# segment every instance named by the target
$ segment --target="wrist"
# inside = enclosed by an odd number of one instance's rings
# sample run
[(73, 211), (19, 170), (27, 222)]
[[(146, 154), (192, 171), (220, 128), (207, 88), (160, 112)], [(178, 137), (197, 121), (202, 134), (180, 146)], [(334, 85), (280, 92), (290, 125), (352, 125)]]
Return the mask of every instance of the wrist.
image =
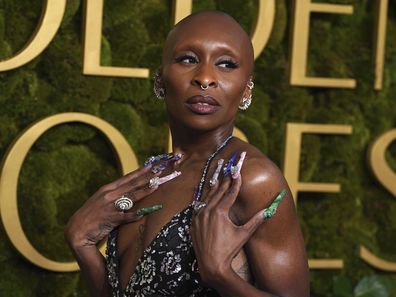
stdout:
[(67, 228), (64, 233), (64, 236), (67, 243), (72, 250), (75, 251), (79, 250), (79, 249), (91, 246), (96, 246), (93, 244), (89, 244), (89, 241), (84, 238), (84, 236), (83, 236), (77, 232), (74, 232), (68, 228)]

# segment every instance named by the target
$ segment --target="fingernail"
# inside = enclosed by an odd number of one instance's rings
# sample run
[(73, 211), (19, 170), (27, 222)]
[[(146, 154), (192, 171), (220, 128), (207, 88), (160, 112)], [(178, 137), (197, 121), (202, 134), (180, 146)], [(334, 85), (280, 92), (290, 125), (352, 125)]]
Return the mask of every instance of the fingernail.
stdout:
[(143, 216), (159, 210), (163, 208), (163, 206), (162, 204), (158, 204), (150, 207), (142, 208), (138, 210), (137, 209), (136, 215), (141, 216)]
[(167, 159), (174, 155), (171, 153), (166, 153), (161, 155), (153, 156), (149, 157), (144, 163), (144, 167), (147, 167), (165, 159)]
[(219, 159), (221, 160), (218, 160), (217, 166), (215, 171), (209, 183), (210, 187), (212, 187), (217, 183), (219, 174), (220, 174), (221, 169), (224, 163), (224, 159)]
[(160, 185), (173, 179), (182, 174), (181, 173), (180, 171), (174, 171), (174, 172), (166, 176), (159, 178), (158, 183), (158, 185)]
[(240, 156), (240, 158), (236, 166), (235, 166), (231, 168), (232, 176), (233, 179), (237, 179), (239, 177), (241, 169), (242, 166), (246, 156), (246, 152), (242, 152)]
[(224, 170), (224, 177), (225, 177), (231, 174), (231, 169), (234, 163), (237, 156), (237, 152), (234, 152), (229, 161), (227, 164), (227, 165)]
[(277, 196), (268, 208), (265, 208), (262, 213), (262, 215), (264, 219), (268, 219), (272, 217), (275, 214), (278, 207), (280, 203), (286, 194), (287, 193), (286, 189), (283, 189)]
[(174, 154), (169, 155), (167, 159), (162, 163), (153, 167), (152, 170), (152, 171), (154, 174), (162, 171), (169, 167), (173, 164), (181, 159), (183, 155), (181, 153), (177, 153), (179, 154), (173, 155)]

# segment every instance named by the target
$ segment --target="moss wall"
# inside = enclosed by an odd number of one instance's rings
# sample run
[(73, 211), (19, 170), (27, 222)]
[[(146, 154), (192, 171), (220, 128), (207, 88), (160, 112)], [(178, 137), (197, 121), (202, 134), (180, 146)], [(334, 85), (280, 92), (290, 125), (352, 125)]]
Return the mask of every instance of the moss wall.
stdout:
[[(285, 126), (287, 122), (332, 123), (353, 125), (353, 134), (349, 136), (304, 136), (300, 177), (305, 181), (337, 182), (341, 184), (342, 192), (338, 194), (299, 194), (298, 210), (310, 258), (343, 258), (346, 266), (341, 270), (311, 271), (313, 296), (396, 296), (396, 275), (375, 270), (358, 258), (358, 245), (363, 244), (383, 258), (396, 261), (396, 201), (371, 175), (365, 159), (369, 143), (382, 133), (396, 127), (396, 75), (396, 38), (396, 1), (390, 1), (384, 89), (378, 92), (373, 89), (373, 40), (375, 24), (375, 1), (347, 0), (319, 1), (354, 5), (354, 16), (330, 15), (315, 15), (311, 27), (309, 70), (310, 76), (353, 77), (359, 82), (355, 90), (346, 90), (291, 87), (288, 81), (291, 15), (292, 0), (276, 0), (277, 9), (275, 26), (266, 49), (256, 61), (254, 100), (252, 107), (238, 116), (237, 125), (252, 142), (281, 166), (285, 141)], [(0, 74), (0, 157), (24, 128), (40, 118), (62, 112), (84, 112), (103, 118), (119, 129), (132, 146), (140, 161), (151, 153), (165, 151), (167, 138), (166, 116), (163, 104), (154, 99), (151, 80), (90, 77), (82, 75), (82, 54), (83, 0), (69, 0), (61, 28), (49, 47), (36, 59), (23, 67)], [(24, 163), (20, 176), (18, 202), (23, 225), (29, 239), (40, 252), (54, 260), (72, 260), (65, 243), (62, 231), (68, 218), (97, 187), (119, 176), (114, 156), (104, 138), (95, 129), (79, 124), (67, 124), (51, 129), (37, 141)], [(104, 18), (102, 63), (106, 65), (148, 67), (153, 72), (160, 64), (161, 48), (170, 24), (170, 0), (107, 0)], [(2, 226), (0, 226), (0, 296), (26, 297), (35, 296), (88, 296), (78, 273), (57, 273), (45, 271), (26, 262), (11, 245)], [(0, 60), (9, 58), (19, 51), (30, 37), (39, 19), (43, 0), (0, 0)], [(218, 9), (231, 13), (249, 32), (254, 22), (258, 0), (194, 0), (193, 10)], [(396, 146), (393, 142), (387, 154), (389, 165), (396, 171)], [(365, 288), (376, 287), (371, 295)]]

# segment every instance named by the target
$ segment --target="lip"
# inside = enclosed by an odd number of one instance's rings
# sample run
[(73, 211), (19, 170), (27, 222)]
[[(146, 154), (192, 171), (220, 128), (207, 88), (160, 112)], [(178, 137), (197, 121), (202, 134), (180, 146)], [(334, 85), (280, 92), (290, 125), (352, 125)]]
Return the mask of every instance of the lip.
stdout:
[(197, 114), (203, 115), (210, 114), (214, 113), (219, 109), (220, 105), (213, 97), (209, 96), (196, 95), (196, 96), (189, 97), (186, 102), (187, 107), (193, 112)]

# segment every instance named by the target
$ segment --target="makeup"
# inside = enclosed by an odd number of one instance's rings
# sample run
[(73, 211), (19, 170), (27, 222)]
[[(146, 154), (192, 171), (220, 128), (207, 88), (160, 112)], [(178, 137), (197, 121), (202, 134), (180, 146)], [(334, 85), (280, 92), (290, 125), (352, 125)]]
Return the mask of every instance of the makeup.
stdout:
[(277, 196), (274, 200), (269, 207), (265, 208), (262, 212), (263, 219), (268, 219), (272, 217), (275, 214), (280, 203), (286, 194), (287, 193), (286, 189), (283, 189)]
[(163, 205), (162, 204), (158, 204), (150, 207), (142, 208), (138, 210), (137, 210), (136, 214), (139, 216), (143, 216), (159, 210), (162, 209)]

